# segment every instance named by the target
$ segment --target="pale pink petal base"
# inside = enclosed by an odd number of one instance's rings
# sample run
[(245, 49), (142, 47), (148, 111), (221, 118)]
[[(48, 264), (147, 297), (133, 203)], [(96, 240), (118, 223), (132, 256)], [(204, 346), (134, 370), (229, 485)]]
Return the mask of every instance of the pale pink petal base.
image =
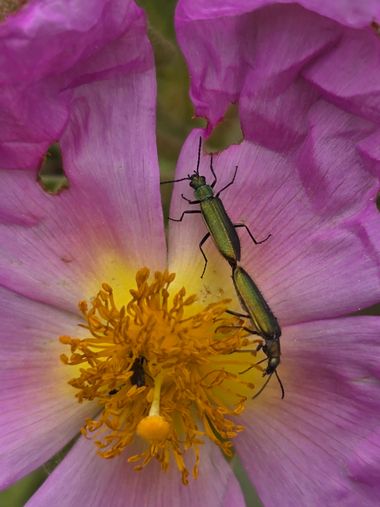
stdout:
[(169, 507), (192, 507), (196, 506), (219, 507), (245, 507), (244, 499), (238, 483), (229, 465), (215, 446), (207, 444), (203, 446), (199, 479), (191, 481), (187, 487), (183, 485), (173, 462), (168, 472), (162, 472), (156, 461), (140, 472), (135, 472), (132, 465), (128, 464), (124, 455), (110, 460), (106, 460), (96, 455), (95, 445), (91, 442), (81, 438), (57, 469), (49, 477), (27, 504), (28, 507), (50, 507), (59, 498), (60, 507), (71, 507), (79, 505), (85, 507), (135, 507), (139, 506), (150, 507), (164, 506)]
[(75, 436), (83, 425), (86, 418), (94, 415), (98, 407), (90, 403), (80, 405), (75, 397), (75, 390), (66, 383), (74, 376), (74, 371), (61, 363), (59, 356), (68, 350), (58, 340), (58, 334), (68, 334), (81, 335), (81, 330), (78, 326), (79, 317), (24, 298), (1, 288), (0, 293), (0, 305), (2, 365), (0, 371), (0, 402), (1, 406), (0, 431), (0, 487), (4, 488), (48, 460)]
[(260, 397), (254, 400), (242, 417), (247, 428), (237, 442), (237, 451), (265, 506), (324, 505), (347, 507), (362, 505), (367, 507), (380, 505), (379, 465), (380, 441), (378, 426), (380, 403), (379, 389), (380, 381), (380, 317), (357, 317), (338, 320), (327, 320), (285, 328), (282, 341), (283, 347), (283, 361), (278, 370), (285, 388), (285, 400), (280, 400), (280, 389), (274, 377)]

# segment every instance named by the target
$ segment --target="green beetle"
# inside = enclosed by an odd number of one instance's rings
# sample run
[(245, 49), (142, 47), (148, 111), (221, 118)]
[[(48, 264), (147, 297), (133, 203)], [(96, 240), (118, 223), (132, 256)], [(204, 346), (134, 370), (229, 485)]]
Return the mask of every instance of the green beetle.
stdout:
[(207, 234), (203, 237), (199, 244), (200, 249), (205, 261), (204, 268), (201, 277), (202, 278), (205, 272), (208, 260), (202, 246), (211, 235), (217, 248), (221, 254), (229, 263), (233, 268), (240, 261), (241, 253), (240, 239), (236, 231), (237, 228), (245, 228), (252, 240), (256, 245), (264, 242), (270, 237), (270, 233), (262, 242), (255, 239), (247, 225), (241, 223), (237, 224), (232, 223), (220, 198), (220, 194), (234, 183), (238, 167), (236, 166), (232, 180), (215, 194), (213, 189), (217, 181), (217, 177), (214, 171), (213, 164), (213, 156), (210, 157), (210, 169), (214, 179), (212, 183), (208, 184), (205, 177), (199, 174), (200, 156), (201, 151), (202, 139), (200, 138), (198, 153), (197, 167), (193, 174), (181, 179), (161, 182), (161, 184), (171, 183), (185, 181), (190, 181), (190, 185), (194, 190), (194, 194), (195, 200), (191, 200), (181, 194), (182, 198), (192, 205), (199, 204), (201, 209), (195, 210), (187, 210), (182, 213), (181, 217), (177, 219), (169, 217), (170, 220), (174, 221), (181, 222), (186, 214), (201, 214), (208, 230)]

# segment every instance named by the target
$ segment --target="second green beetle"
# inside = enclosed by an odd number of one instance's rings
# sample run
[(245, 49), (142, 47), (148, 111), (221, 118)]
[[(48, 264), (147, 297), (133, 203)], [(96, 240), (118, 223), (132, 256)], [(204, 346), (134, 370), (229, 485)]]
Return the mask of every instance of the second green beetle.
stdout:
[(284, 390), (276, 370), (280, 363), (281, 357), (281, 350), (280, 343), (281, 329), (277, 320), (258, 287), (248, 273), (240, 266), (234, 266), (232, 274), (232, 278), (234, 286), (242, 307), (246, 310), (247, 315), (241, 314), (237, 312), (229, 311), (229, 313), (242, 317), (249, 318), (255, 326), (255, 331), (244, 327), (248, 331), (258, 335), (263, 338), (265, 344), (259, 345), (258, 350), (262, 349), (267, 357), (268, 363), (264, 375), (270, 375), (275, 374), (280, 384), (282, 392), (282, 399), (284, 396)]

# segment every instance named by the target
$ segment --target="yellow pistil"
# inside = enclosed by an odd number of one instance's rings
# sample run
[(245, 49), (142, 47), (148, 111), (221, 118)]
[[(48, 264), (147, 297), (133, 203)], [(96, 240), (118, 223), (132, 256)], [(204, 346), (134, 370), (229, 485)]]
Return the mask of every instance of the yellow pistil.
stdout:
[(160, 394), (162, 382), (162, 374), (159, 374), (156, 378), (153, 393), (153, 399), (148, 416), (142, 419), (137, 426), (137, 434), (147, 440), (152, 441), (165, 441), (168, 436), (170, 429), (170, 425), (160, 414)]
[[(89, 337), (82, 339), (62, 335), (59, 341), (71, 347), (71, 354), (60, 356), (66, 365), (79, 365), (79, 376), (69, 382), (78, 390), (76, 396), (80, 402), (84, 400), (97, 400), (101, 408), (98, 418), (87, 420), (82, 432), (86, 436), (94, 435), (98, 453), (105, 458), (111, 458), (123, 452), (129, 444), (140, 445), (141, 452), (128, 458), (139, 471), (154, 458), (160, 462), (163, 470), (167, 469), (172, 455), (182, 477), (182, 483), (188, 484), (189, 464), (191, 460), (194, 478), (198, 473), (200, 447), (207, 436), (228, 455), (232, 454), (232, 440), (244, 428), (233, 420), (243, 409), (255, 386), (238, 372), (255, 363), (252, 353), (257, 342), (240, 329), (241, 321), (235, 317), (226, 317), (225, 311), (231, 301), (223, 300), (199, 309), (195, 295), (187, 296), (184, 287), (171, 297), (168, 288), (176, 276), (167, 272), (155, 274), (151, 282), (149, 269), (143, 267), (136, 275), (137, 289), (130, 290), (131, 300), (119, 309), (115, 304), (112, 287), (105, 283), (90, 305), (81, 301), (80, 308), (86, 321), (82, 326), (89, 330)], [(191, 449), (194, 454), (193, 460), (184, 455)], [(246, 350), (245, 354), (233, 354)]]

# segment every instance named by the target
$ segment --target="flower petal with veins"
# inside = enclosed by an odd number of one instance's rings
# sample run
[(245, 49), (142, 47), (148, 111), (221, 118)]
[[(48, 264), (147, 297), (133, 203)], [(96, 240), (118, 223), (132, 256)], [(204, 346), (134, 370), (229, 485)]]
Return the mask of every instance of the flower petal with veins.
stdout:
[(210, 507), (244, 507), (245, 503), (239, 484), (227, 462), (214, 446), (205, 445), (204, 456), (202, 460), (199, 479), (191, 483), (185, 489), (172, 467), (163, 477), (158, 465), (154, 463), (151, 468), (135, 473), (122, 456), (109, 460), (100, 459), (93, 451), (93, 445), (82, 437), (64, 460), (27, 504), (28, 507), (48, 507), (59, 496), (61, 507), (70, 507), (77, 505), (100, 507), (107, 505), (114, 507), (136, 506), (153, 507), (160, 505), (167, 507), (192, 507), (196, 505), (206, 505)]
[(78, 434), (85, 418), (93, 416), (97, 409), (95, 404), (79, 405), (73, 397), (68, 382), (70, 374), (59, 360), (62, 347), (54, 337), (57, 327), (71, 331), (76, 328), (79, 332), (77, 316), (20, 296), (1, 287), (0, 294), (1, 343), (3, 358), (0, 374), (2, 414), (0, 420), (0, 470), (1, 484), (3, 488), (43, 464)]
[[(31, 171), (0, 171), (0, 207), (2, 246), (0, 257), (1, 272), (0, 282), (7, 287), (32, 298), (76, 312), (78, 300), (94, 294), (105, 279), (111, 282), (109, 270), (124, 270), (119, 266), (128, 258), (128, 265), (133, 271), (145, 264), (157, 270), (165, 264), (166, 251), (159, 187), (159, 177), (154, 124), (156, 91), (153, 62), (150, 58), (150, 66), (140, 65), (140, 40), (133, 35), (132, 42), (128, 44), (131, 66), (126, 76), (110, 78), (81, 85), (73, 91), (70, 116), (61, 140), (64, 165), (70, 188), (57, 195), (48, 195), (37, 184)], [(118, 50), (126, 49), (123, 41)]]
[(284, 328), (283, 339), (283, 362), (280, 373), (286, 392), (284, 402), (279, 401), (279, 388), (274, 378), (268, 385), (266, 395), (255, 399), (250, 409), (241, 418), (255, 430), (242, 434), (237, 443), (237, 450), (265, 506), (284, 505), (316, 505), (322, 503), (347, 507), (355, 505), (376, 506), (380, 499), (380, 490), (378, 478), (378, 461), (362, 454), (370, 444), (374, 454), (379, 453), (380, 445), (378, 429), (380, 367), (378, 362), (380, 317), (353, 317), (337, 320), (323, 320)]

